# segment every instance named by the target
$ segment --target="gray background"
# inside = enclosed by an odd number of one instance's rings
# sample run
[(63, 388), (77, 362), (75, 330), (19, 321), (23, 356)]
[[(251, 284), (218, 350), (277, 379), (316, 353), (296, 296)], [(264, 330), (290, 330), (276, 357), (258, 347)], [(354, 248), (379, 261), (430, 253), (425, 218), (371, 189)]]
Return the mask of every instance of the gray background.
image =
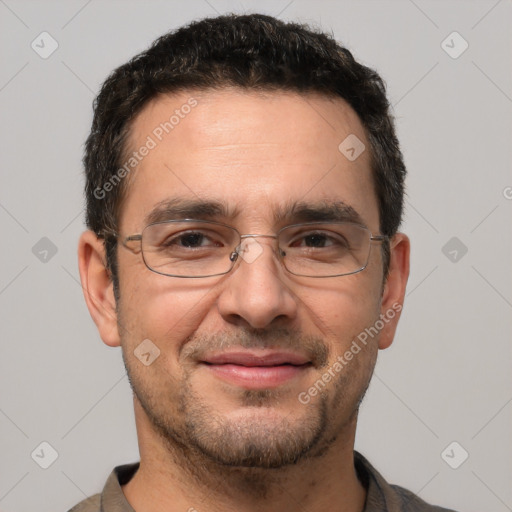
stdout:
[[(360, 59), (383, 74), (395, 109), (398, 130), (409, 171), (407, 206), (403, 230), (412, 238), (412, 270), (403, 317), (393, 347), (381, 353), (375, 376), (362, 408), (356, 445), (390, 481), (411, 489), (427, 500), (465, 511), (512, 511), (512, 478), (511, 293), (511, 208), (512, 41), (510, 1), (366, 1), (350, 2), (285, 0), (270, 2), (203, 0), (152, 2), (81, 1), (37, 2), (0, 0), (0, 49), (1, 166), (0, 217), (2, 233), (0, 292), (1, 329), (0, 386), (0, 511), (64, 511), (87, 495), (99, 491), (114, 465), (138, 460), (131, 396), (119, 350), (104, 347), (87, 312), (78, 280), (76, 245), (83, 226), (81, 155), (91, 120), (91, 101), (108, 72), (148, 46), (160, 34), (197, 18), (225, 12), (265, 12), (285, 19), (309, 22), (335, 34)], [(45, 30), (60, 44), (50, 58), (42, 59), (30, 45)], [(469, 48), (455, 60), (440, 45), (455, 30), (469, 43)], [(47, 447), (34, 451), (45, 440), (58, 452), (58, 459), (46, 470), (38, 466), (51, 456)], [(457, 52), (463, 43), (452, 37), (446, 42)], [(458, 469), (450, 468), (462, 459), (463, 448), (470, 456)], [(459, 443), (447, 456), (440, 456), (452, 441)], [(42, 237), (50, 239), (58, 251), (53, 254)]]

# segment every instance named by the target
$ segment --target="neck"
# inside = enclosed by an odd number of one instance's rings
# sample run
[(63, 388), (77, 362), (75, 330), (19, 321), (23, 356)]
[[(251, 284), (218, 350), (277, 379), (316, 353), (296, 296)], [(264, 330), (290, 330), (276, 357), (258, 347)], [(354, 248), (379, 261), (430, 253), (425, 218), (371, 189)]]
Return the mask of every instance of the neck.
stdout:
[(162, 439), (154, 430), (138, 401), (134, 399), (141, 460), (139, 469), (130, 482), (123, 486), (123, 491), (128, 501), (137, 512), (149, 512), (153, 510), (203, 512), (251, 512), (264, 509), (269, 512), (290, 512), (302, 509), (312, 512), (331, 510), (342, 512), (362, 512), (367, 492), (357, 478), (353, 457), (356, 417), (347, 425), (345, 429), (323, 453), (315, 457), (305, 458), (294, 465), (271, 469), (244, 467), (228, 467), (212, 461), (182, 445)]

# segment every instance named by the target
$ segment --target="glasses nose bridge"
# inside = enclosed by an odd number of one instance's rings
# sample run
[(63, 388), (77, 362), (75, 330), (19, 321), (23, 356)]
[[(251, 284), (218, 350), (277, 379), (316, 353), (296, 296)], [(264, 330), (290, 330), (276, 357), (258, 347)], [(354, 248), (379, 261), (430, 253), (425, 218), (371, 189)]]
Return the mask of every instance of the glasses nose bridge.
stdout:
[(240, 235), (240, 237), (242, 240), (246, 238), (271, 238), (278, 239), (278, 235), (274, 235), (258, 234), (242, 234), (244, 235)]

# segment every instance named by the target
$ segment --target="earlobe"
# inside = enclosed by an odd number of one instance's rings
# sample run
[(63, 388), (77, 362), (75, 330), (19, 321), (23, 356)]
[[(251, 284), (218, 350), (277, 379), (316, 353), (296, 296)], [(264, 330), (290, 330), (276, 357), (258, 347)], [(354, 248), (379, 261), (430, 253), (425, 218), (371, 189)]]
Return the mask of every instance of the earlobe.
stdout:
[(384, 322), (384, 326), (380, 333), (379, 344), (379, 349), (385, 349), (389, 347), (393, 341), (404, 302), (406, 287), (409, 275), (410, 253), (410, 242), (408, 237), (402, 233), (397, 233), (390, 242), (390, 260), (389, 273), (384, 288), (381, 304), (381, 318)]
[(103, 240), (99, 239), (93, 231), (86, 231), (81, 235), (78, 248), (78, 254), (80, 277), (86, 303), (92, 318), (104, 343), (112, 347), (121, 345), (117, 322), (116, 304), (113, 291), (113, 284), (109, 272), (105, 265), (105, 254)]

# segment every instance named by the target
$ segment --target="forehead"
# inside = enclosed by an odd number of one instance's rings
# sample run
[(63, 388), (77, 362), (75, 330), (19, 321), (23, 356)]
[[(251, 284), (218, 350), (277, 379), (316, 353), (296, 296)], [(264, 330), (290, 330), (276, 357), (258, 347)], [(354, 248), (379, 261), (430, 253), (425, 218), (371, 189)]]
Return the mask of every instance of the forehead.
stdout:
[(270, 225), (287, 216), (283, 205), (289, 205), (292, 211), (294, 204), (344, 204), (356, 212), (368, 226), (378, 226), (378, 212), (371, 173), (369, 146), (364, 129), (357, 115), (345, 101), (318, 94), (303, 94), (279, 91), (258, 92), (235, 89), (184, 91), (155, 98), (141, 112), (132, 124), (125, 160), (136, 159), (136, 165), (131, 169), (126, 197), (121, 212), (121, 229), (139, 229), (157, 205), (178, 199), (222, 203), (227, 207), (219, 210), (225, 221), (229, 220), (227, 212), (236, 212), (237, 221)]

